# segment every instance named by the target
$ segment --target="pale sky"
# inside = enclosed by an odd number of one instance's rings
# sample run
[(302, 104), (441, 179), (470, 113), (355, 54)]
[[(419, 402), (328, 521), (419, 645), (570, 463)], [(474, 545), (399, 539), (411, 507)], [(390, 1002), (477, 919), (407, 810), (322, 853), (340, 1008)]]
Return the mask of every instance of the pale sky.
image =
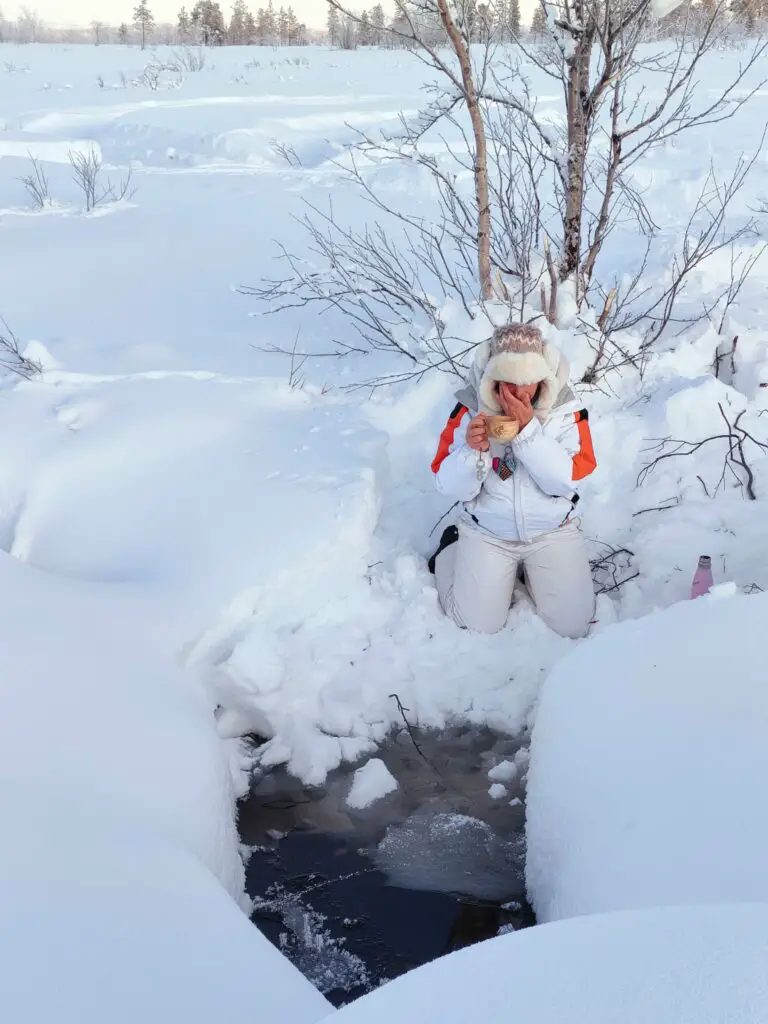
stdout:
[[(113, 24), (130, 21), (137, 0), (30, 0), (25, 4), (0, 0), (0, 5), (6, 18), (14, 19), (18, 15), (21, 5), (36, 10), (43, 20), (53, 25), (64, 26), (86, 26), (96, 19)], [(327, 7), (325, 0), (273, 0), (275, 7), (292, 6), (298, 17), (311, 27), (320, 27), (326, 23)], [(157, 22), (175, 22), (179, 10), (183, 5), (190, 9), (196, 0), (147, 0)], [(251, 0), (249, 5), (254, 11), (267, 4), (268, 0)], [(221, 6), (228, 16), (232, 3), (228, 0), (220, 0)], [(361, 7), (375, 5), (376, 0), (372, 0), (372, 4), (367, 4), (362, 0)]]

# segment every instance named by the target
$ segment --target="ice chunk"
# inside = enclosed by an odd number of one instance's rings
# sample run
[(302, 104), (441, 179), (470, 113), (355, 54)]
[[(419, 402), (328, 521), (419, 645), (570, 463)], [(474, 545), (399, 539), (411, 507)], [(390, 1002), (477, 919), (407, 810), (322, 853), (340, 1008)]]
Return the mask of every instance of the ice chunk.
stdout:
[(355, 772), (352, 785), (346, 801), (347, 805), (351, 808), (359, 810), (366, 808), (376, 801), (397, 790), (398, 784), (381, 759), (373, 758)]
[(494, 800), (503, 800), (507, 795), (507, 790), (505, 786), (499, 783), (495, 783), (490, 786), (487, 794)]
[(423, 812), (413, 816), (401, 825), (392, 826), (379, 846), (376, 858), (378, 867), (388, 874), (393, 883), (405, 887), (447, 892), (457, 892), (482, 899), (503, 900), (522, 894), (524, 887), (522, 877), (523, 843), (521, 838), (506, 839), (496, 834), (488, 824), (475, 818), (455, 813), (430, 814)]
[(490, 781), (498, 783), (507, 783), (511, 782), (517, 777), (518, 771), (517, 765), (513, 761), (505, 760), (492, 768), (488, 773), (488, 777)]

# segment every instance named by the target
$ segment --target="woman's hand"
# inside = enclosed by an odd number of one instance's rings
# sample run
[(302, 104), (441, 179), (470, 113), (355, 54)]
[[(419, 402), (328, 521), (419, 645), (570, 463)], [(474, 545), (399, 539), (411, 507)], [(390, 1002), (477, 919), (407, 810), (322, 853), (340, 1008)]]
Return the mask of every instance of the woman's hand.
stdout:
[(521, 431), (531, 422), (534, 414), (530, 397), (525, 395), (515, 396), (510, 385), (505, 382), (500, 382), (498, 392), (500, 403), (505, 414), (515, 419), (518, 423)]
[(466, 443), (473, 450), (481, 452), (487, 452), (490, 447), (487, 435), (487, 428), (485, 419), (485, 415), (481, 413), (475, 417), (469, 422), (466, 433)]

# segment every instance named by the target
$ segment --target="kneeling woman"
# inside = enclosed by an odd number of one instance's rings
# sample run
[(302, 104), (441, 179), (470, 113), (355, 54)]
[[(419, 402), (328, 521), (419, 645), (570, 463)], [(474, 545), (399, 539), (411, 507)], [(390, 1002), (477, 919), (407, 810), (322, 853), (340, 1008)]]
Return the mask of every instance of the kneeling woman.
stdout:
[[(505, 625), (519, 570), (523, 569), (527, 588), (541, 618), (559, 635), (575, 638), (585, 636), (594, 614), (595, 598), (587, 550), (575, 512), (578, 501), (577, 482), (593, 472), (595, 465), (586, 410), (581, 409), (567, 383), (568, 365), (557, 349), (543, 343), (540, 331), (532, 325), (514, 325), (496, 329), (490, 342), (478, 347), (466, 387), (456, 395), (459, 401), (443, 431), (432, 467), (439, 488), (445, 495), (465, 504), (458, 526), (446, 529), (437, 554), (431, 562), (442, 607), (462, 628), (494, 634)], [(510, 441), (489, 436), (489, 417), (504, 416), (513, 419)]]

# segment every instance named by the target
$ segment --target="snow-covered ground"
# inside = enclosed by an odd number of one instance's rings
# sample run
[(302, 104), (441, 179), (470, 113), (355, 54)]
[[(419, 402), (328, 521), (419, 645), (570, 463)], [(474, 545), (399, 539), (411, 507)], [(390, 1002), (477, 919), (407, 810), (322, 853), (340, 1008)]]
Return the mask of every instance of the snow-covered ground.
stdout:
[(415, 1007), (423, 1024), (467, 1024), (471, 1021), (499, 1020), (512, 1013), (527, 1024), (545, 1024), (564, 1019), (579, 1024), (650, 1024), (659, 1020), (705, 1024), (765, 1024), (768, 995), (768, 974), (765, 969), (765, 946), (768, 929), (768, 908), (764, 905), (727, 904), (716, 907), (667, 908), (662, 910), (607, 914), (541, 926), (496, 938), (435, 961), (376, 990), (328, 1019), (339, 1024), (384, 1024), (413, 1018)]
[[(423, 559), (444, 504), (433, 492), (428, 465), (453, 385), (440, 375), (398, 392), (345, 392), (342, 386), (371, 375), (373, 357), (309, 360), (292, 383), (283, 358), (260, 350), (274, 343), (320, 353), (348, 327), (335, 313), (298, 310), (272, 319), (234, 288), (275, 274), (276, 239), (300, 252), (305, 239), (295, 221), (306, 201), (321, 206), (344, 195), (344, 218), (359, 223), (370, 216), (335, 163), (359, 128), (391, 127), (399, 112), (416, 110), (427, 71), (404, 53), (225, 50), (212, 54), (201, 72), (165, 76), (155, 91), (141, 77), (152, 55), (125, 48), (36, 48), (7, 51), (15, 69), (0, 76), (0, 225), (11, 260), (6, 261), (1, 312), (20, 338), (44, 345), (45, 380), (7, 392), (1, 415), (16, 441), (0, 460), (3, 547), (40, 569), (85, 579), (135, 584), (164, 597), (168, 646), (201, 676), (222, 708), (219, 729), (227, 737), (255, 728), (274, 738), (263, 753), (264, 763), (283, 762), (308, 782), (318, 782), (342, 759), (364, 755), (400, 718), (393, 691), (423, 726), (461, 718), (515, 732), (528, 723), (544, 674), (572, 644), (554, 637), (523, 606), (512, 612), (512, 631), (490, 639), (463, 635), (441, 617)], [(744, 584), (768, 584), (768, 552), (758, 507), (729, 485), (711, 501), (697, 476), (714, 492), (720, 468), (716, 442), (694, 458), (670, 460), (636, 489), (649, 437), (702, 438), (719, 419), (718, 401), (735, 410), (750, 406), (743, 424), (759, 432), (763, 398), (760, 371), (767, 338), (759, 314), (763, 278), (759, 270), (743, 292), (732, 330), (740, 334), (737, 390), (706, 377), (717, 338), (707, 330), (650, 366), (644, 382), (610, 380), (610, 393), (587, 394), (600, 466), (584, 496), (585, 526), (598, 554), (608, 545), (630, 548), (638, 578), (600, 603), (598, 627), (684, 597), (697, 554), (711, 552), (717, 572)], [(763, 93), (718, 132), (690, 133), (638, 168), (668, 251), (677, 239), (711, 159), (724, 174), (763, 121)], [(132, 200), (83, 216), (66, 154), (96, 148), (115, 183), (133, 167)], [(420, 171), (372, 164), (366, 173), (379, 192), (429, 212), (432, 194)], [(18, 177), (28, 170), (27, 151), (43, 159), (54, 205), (32, 212)], [(726, 257), (697, 276), (688, 303), (721, 290), (729, 268)], [(762, 157), (731, 215), (737, 221), (768, 189)], [(634, 270), (640, 241), (618, 232), (616, 273)], [(728, 74), (732, 53), (710, 59), (711, 90)], [(558, 339), (580, 370), (585, 354), (565, 335)], [(288, 167), (274, 143), (291, 145), (302, 164)], [(762, 452), (751, 453), (760, 489)], [(556, 109), (557, 97), (543, 92), (538, 102)], [(663, 263), (649, 268), (649, 279), (665, 273)]]
[[(259, 756), (315, 784), (340, 762), (370, 754), (400, 717), (395, 692), (415, 724), (437, 727), (456, 719), (515, 733), (531, 723), (542, 681), (552, 666), (576, 645), (551, 635), (525, 605), (512, 610), (510, 630), (489, 639), (461, 633), (441, 616), (424, 558), (444, 505), (433, 491), (428, 465), (451, 399), (452, 382), (438, 376), (396, 391), (347, 391), (343, 387), (376, 373), (374, 357), (311, 358), (291, 380), (285, 360), (262, 349), (278, 344), (320, 354), (350, 329), (337, 314), (307, 309), (270, 319), (236, 288), (274, 275), (275, 238), (301, 253), (306, 242), (295, 219), (310, 204), (343, 203), (344, 217), (360, 225), (369, 214), (337, 165), (358, 129), (391, 128), (400, 112), (417, 110), (428, 73), (407, 53), (221, 50), (197, 73), (146, 75), (152, 54), (125, 47), (32, 47), (0, 51), (0, 185), (3, 267), (0, 314), (46, 369), (40, 381), (5, 384), (0, 399), (0, 543), (8, 592), (33, 595), (13, 605), (14, 629), (29, 640), (30, 660), (3, 681), (3, 726), (17, 736), (7, 773), (30, 780), (17, 814), (34, 820), (40, 851), (55, 860), (62, 829), (101, 808), (139, 830), (163, 819), (163, 836), (220, 878), (235, 897), (241, 885), (232, 820), (232, 799), (243, 783), (238, 735), (253, 729), (271, 738)], [(597, 630), (684, 599), (698, 554), (710, 553), (719, 578), (768, 588), (768, 537), (765, 522), (766, 460), (758, 445), (746, 444), (758, 501), (747, 501), (729, 474), (718, 487), (727, 441), (714, 441), (688, 457), (667, 460), (636, 487), (650, 439), (669, 437), (695, 442), (722, 430), (719, 406), (762, 440), (767, 391), (762, 390), (768, 334), (763, 317), (767, 265), (761, 262), (722, 333), (740, 336), (732, 387), (709, 375), (719, 335), (704, 326), (650, 364), (644, 379), (615, 377), (603, 391), (587, 393), (599, 466), (584, 496), (585, 528), (598, 556), (609, 547), (628, 548), (635, 578), (599, 601)], [(662, 279), (711, 162), (724, 174), (760, 139), (768, 95), (763, 89), (732, 121), (675, 140), (635, 172), (662, 234), (648, 282)], [(100, 153), (113, 184), (133, 173), (134, 196), (85, 215), (69, 164), (69, 153)], [(419, 170), (373, 164), (363, 171), (378, 192), (429, 214), (434, 194)], [(731, 259), (726, 251), (696, 275), (685, 301), (689, 310), (728, 286)], [(729, 215), (737, 223), (768, 194), (768, 162), (762, 153)], [(635, 272), (643, 240), (619, 228), (609, 244), (617, 276)], [(28, 154), (38, 157), (50, 183), (51, 204), (35, 211), (18, 179), (30, 170)], [(77, 773), (57, 780), (68, 791), (58, 818), (41, 783), (58, 775), (72, 754)], [(704, 88), (715, 91), (737, 57), (727, 51), (710, 57)], [(558, 339), (581, 372), (587, 354), (565, 333)], [(538, 101), (554, 115), (560, 100), (543, 80)], [(216, 747), (208, 714), (218, 705), (218, 733), (233, 742)], [(289, 145), (300, 161), (288, 166), (275, 145)], [(761, 218), (746, 251), (763, 244)], [(92, 804), (77, 803), (86, 779)]]
[(0, 557), (2, 676), (0, 680), (0, 814), (4, 823), (0, 856), (0, 944), (3, 960), (0, 995), (5, 1018), (26, 1024), (52, 1019), (83, 1022), (182, 1019), (201, 1023), (242, 1016), (257, 1002), (276, 1024), (302, 1024), (328, 1011), (328, 1004), (246, 919), (242, 869), (233, 817), (234, 799), (231, 771), (211, 724), (211, 708), (202, 687), (179, 670), (166, 643), (164, 605), (132, 585), (72, 579), (38, 570), (2, 553)]
[(768, 751), (764, 740), (768, 719), (768, 697), (765, 690), (764, 643), (768, 596), (735, 596), (725, 584), (706, 597), (612, 629), (563, 660), (546, 682), (533, 736), (528, 791), (528, 888), (540, 922), (607, 911), (680, 904), (768, 901), (768, 871), (764, 851), (768, 837), (768, 814), (758, 792), (768, 769)]

